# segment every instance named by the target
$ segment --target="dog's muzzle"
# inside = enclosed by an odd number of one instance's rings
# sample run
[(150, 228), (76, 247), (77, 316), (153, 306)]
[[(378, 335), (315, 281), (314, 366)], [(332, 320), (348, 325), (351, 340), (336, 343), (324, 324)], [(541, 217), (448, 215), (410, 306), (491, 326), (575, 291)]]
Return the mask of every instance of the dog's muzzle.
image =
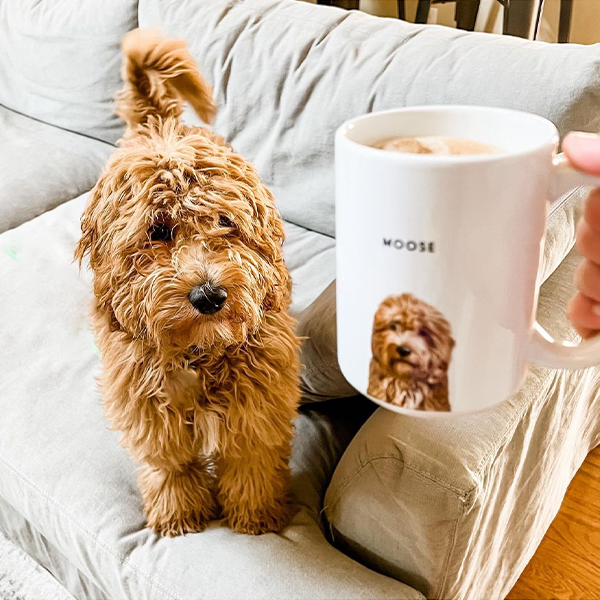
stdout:
[(228, 296), (227, 288), (223, 286), (213, 286), (209, 283), (205, 283), (194, 287), (188, 295), (189, 302), (201, 313), (207, 315), (214, 314), (221, 310)]

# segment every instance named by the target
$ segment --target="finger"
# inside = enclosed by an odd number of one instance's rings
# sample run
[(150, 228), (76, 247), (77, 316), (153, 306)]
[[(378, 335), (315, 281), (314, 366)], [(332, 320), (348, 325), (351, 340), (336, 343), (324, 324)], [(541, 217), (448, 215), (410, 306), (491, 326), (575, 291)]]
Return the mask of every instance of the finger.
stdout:
[(600, 329), (600, 304), (580, 293), (572, 298), (567, 308), (567, 316), (573, 325), (582, 337), (588, 337)]
[(600, 265), (586, 260), (580, 264), (575, 273), (574, 280), (579, 292), (596, 302), (600, 303)]
[(566, 136), (563, 142), (562, 148), (573, 167), (579, 170), (592, 175), (600, 175), (600, 137), (594, 134), (579, 132), (572, 132)]
[(597, 330), (593, 330), (585, 328), (574, 327), (575, 329), (582, 339), (589, 339), (595, 336), (599, 333)]
[(600, 264), (600, 234), (590, 227), (585, 218), (579, 222), (576, 238), (576, 247), (578, 252), (587, 259), (595, 263)]
[(589, 195), (586, 201), (584, 215), (585, 220), (592, 229), (600, 233), (600, 188), (594, 188)]
[(588, 340), (598, 335), (598, 330), (594, 329), (587, 329), (584, 327), (574, 327), (575, 330), (583, 340)]

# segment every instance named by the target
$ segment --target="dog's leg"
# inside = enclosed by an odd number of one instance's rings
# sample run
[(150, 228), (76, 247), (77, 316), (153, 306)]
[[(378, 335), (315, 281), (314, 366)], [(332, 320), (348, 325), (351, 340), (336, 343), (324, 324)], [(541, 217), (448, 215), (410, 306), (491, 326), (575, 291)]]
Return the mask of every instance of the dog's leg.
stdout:
[(148, 524), (154, 531), (162, 535), (174, 536), (189, 533), (202, 531), (210, 520), (217, 518), (219, 511), (211, 489), (211, 484), (206, 461), (198, 457), (174, 468), (170, 466), (166, 468), (149, 462), (140, 466), (138, 482), (143, 498)]
[[(293, 427), (299, 396), (296, 364), (280, 370), (279, 380), (260, 380), (260, 374), (268, 371), (260, 368), (261, 359), (254, 356), (245, 372), (254, 376), (253, 389), (246, 385), (243, 393), (228, 408), (217, 464), (219, 499), (223, 512), (233, 530), (242, 533), (257, 534), (280, 531), (289, 521), (294, 513), (289, 495), (289, 463)], [(268, 368), (272, 374), (274, 369), (270, 364)]]
[(289, 423), (286, 430), (277, 431), (277, 439), (270, 443), (266, 440), (258, 438), (252, 431), (238, 431), (234, 439), (230, 440), (222, 451), (218, 465), (219, 478), (218, 483), (220, 504), (231, 528), (239, 533), (260, 534), (273, 531), (278, 532), (288, 523), (293, 513), (291, 502), (288, 496), (289, 478), (289, 468), (288, 464), (292, 434), (292, 427)]
[(214, 493), (213, 477), (208, 470), (208, 461), (200, 455), (200, 449), (193, 437), (190, 424), (186, 422), (185, 414), (168, 408), (160, 410), (152, 398), (147, 398), (148, 408), (140, 414), (140, 422), (132, 424), (136, 430), (135, 436), (125, 434), (126, 446), (137, 460), (141, 462), (138, 481), (149, 526), (158, 533), (171, 536), (193, 532), (202, 531), (210, 520), (218, 517), (219, 512)]
[(170, 536), (203, 530), (208, 521), (219, 515), (212, 482), (213, 477), (207, 469), (207, 461), (201, 457), (201, 440), (195, 436), (189, 419), (191, 403), (198, 393), (197, 379), (188, 371), (166, 371), (147, 353), (145, 357), (136, 356), (136, 349), (122, 344), (113, 338), (110, 344), (100, 337), (104, 368), (102, 382), (106, 412), (113, 428), (122, 432), (121, 442), (139, 464), (139, 485), (149, 526), (159, 534)]

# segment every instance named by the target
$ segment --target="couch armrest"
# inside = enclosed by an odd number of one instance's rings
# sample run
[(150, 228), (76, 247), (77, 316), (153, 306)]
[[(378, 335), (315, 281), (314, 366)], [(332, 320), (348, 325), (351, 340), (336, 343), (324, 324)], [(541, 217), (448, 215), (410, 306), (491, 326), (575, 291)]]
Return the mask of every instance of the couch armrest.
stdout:
[[(325, 498), (325, 512), (334, 542), (371, 567), (407, 582), (430, 598), (477, 599), (503, 600), (528, 562), (555, 515), (574, 472), (600, 438), (598, 393), (600, 370), (560, 371), (533, 367), (522, 390), (506, 402), (477, 414), (427, 418), (407, 417), (379, 409), (361, 429), (344, 454), (334, 474)], [(572, 277), (579, 260), (573, 250), (542, 288), (538, 316), (542, 324), (558, 339), (576, 338), (565, 318), (565, 305), (573, 292)]]
[(582, 186), (574, 189), (552, 202), (547, 219), (547, 224), (539, 275), (539, 282), (545, 282), (558, 267), (574, 245), (577, 225), (583, 213), (586, 198), (591, 188), (586, 186)]

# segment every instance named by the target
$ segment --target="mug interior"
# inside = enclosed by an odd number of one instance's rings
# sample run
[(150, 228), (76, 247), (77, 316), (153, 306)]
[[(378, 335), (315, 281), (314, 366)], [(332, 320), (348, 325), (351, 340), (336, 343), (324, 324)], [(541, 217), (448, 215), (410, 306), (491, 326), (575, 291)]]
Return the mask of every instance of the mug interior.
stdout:
[[(550, 121), (533, 114), (507, 109), (488, 107), (464, 106), (422, 106), (397, 109), (364, 115), (347, 122), (338, 130), (341, 136), (352, 142), (367, 146), (395, 137), (441, 136), (459, 138), (464, 138), (494, 146), (504, 152), (492, 155), (477, 155), (451, 156), (452, 159), (469, 158), (467, 159), (497, 157), (507, 153), (512, 154), (532, 151), (542, 146), (558, 143), (558, 133), (556, 128)], [(424, 157), (417, 154), (392, 153), (399, 156)], [(449, 158), (443, 155), (436, 155), (435, 158)], [(382, 150), (371, 148), (377, 152)]]

